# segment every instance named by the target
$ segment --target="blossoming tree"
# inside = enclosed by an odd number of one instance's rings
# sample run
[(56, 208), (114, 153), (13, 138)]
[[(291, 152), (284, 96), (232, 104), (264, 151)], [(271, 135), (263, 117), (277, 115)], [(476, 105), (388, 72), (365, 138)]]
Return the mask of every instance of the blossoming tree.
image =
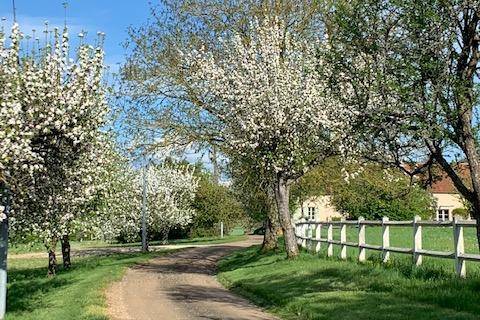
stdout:
[[(104, 182), (98, 192), (93, 205), (96, 211), (86, 215), (79, 222), (81, 228), (88, 229), (95, 237), (105, 240), (112, 240), (119, 237), (128, 240), (136, 240), (140, 232), (142, 216), (141, 210), (143, 177), (142, 171), (131, 168), (126, 159), (117, 152), (111, 154), (114, 158), (108, 165), (101, 178)], [(146, 216), (149, 229), (161, 234), (165, 242), (172, 227), (185, 227), (196, 213), (192, 205), (198, 185), (198, 180), (194, 175), (194, 167), (150, 164), (145, 172), (147, 207)]]
[(280, 221), (283, 229), (288, 256), (292, 258), (299, 254), (297, 247), (289, 210), (289, 185), (316, 164), (338, 151), (336, 141), (336, 131), (341, 129), (344, 117), (335, 102), (324, 94), (323, 89), (326, 85), (322, 72), (324, 67), (321, 60), (317, 58), (316, 46), (321, 46), (320, 42), (309, 42), (289, 31), (277, 17), (267, 17), (261, 21), (254, 21), (250, 24), (248, 40), (239, 33), (235, 33), (220, 43), (223, 49), (223, 55), (215, 55), (207, 49), (184, 52), (184, 67), (189, 70), (189, 81), (196, 95), (201, 97), (200, 109), (221, 122), (226, 153), (253, 164), (253, 169), (258, 171), (264, 176), (270, 176), (274, 182)]
[(10, 217), (13, 235), (32, 234), (41, 238), (49, 251), (49, 273), (53, 274), (56, 266), (54, 251), (57, 241), (68, 234), (70, 223), (83, 212), (82, 208), (94, 193), (95, 186), (92, 182), (101, 166), (100, 160), (103, 141), (100, 129), (105, 122), (105, 117), (108, 110), (104, 97), (104, 88), (102, 84), (103, 62), (103, 49), (82, 44), (78, 49), (78, 56), (75, 61), (71, 60), (67, 28), (61, 36), (57, 29), (53, 30), (53, 43), (47, 43), (35, 53), (24, 55), (19, 55), (19, 44), (22, 37), (16, 24), (12, 32), (12, 43), (10, 48), (4, 47), (2, 57), (2, 117), (7, 118), (7, 125), (0, 125), (1, 151), (0, 168), (4, 177), (4, 184), (12, 193), (12, 213)]
[(151, 229), (160, 233), (164, 242), (167, 241), (169, 231), (174, 227), (182, 227), (187, 225), (195, 214), (192, 204), (198, 184), (198, 180), (194, 175), (194, 167), (181, 167), (175, 168), (165, 164), (163, 165), (150, 165), (146, 171), (147, 189), (147, 210), (148, 224)]

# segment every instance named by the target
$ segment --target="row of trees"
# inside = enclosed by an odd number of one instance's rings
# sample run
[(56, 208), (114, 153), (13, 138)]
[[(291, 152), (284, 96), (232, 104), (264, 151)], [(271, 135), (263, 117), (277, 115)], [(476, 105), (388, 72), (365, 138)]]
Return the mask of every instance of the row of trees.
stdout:
[[(23, 34), (15, 23), (8, 42), (4, 31), (0, 35), (0, 81), (2, 89), (0, 99), (0, 191), (1, 195), (3, 265), (6, 261), (7, 230), (15, 241), (42, 241), (49, 255), (48, 273), (53, 276), (58, 268), (55, 253), (57, 242), (61, 242), (64, 268), (70, 268), (70, 236), (76, 234), (88, 234), (93, 237), (108, 240), (121, 236), (132, 238), (139, 234), (143, 176), (140, 170), (134, 168), (115, 143), (115, 136), (107, 131), (111, 115), (107, 100), (107, 86), (104, 81), (104, 53), (102, 47), (103, 35), (99, 33), (99, 38), (95, 47), (82, 42), (76, 50), (71, 50), (67, 27), (61, 33), (56, 29), (45, 31), (52, 36), (41, 47), (36, 45), (30, 53), (22, 44)], [(158, 160), (146, 170), (148, 208), (147, 217), (151, 229), (166, 235), (173, 226), (182, 226), (190, 222), (195, 213), (192, 203), (198, 184), (193, 168), (186, 166), (176, 166)]]
[[(356, 1), (247, 1), (235, 2), (213, 1), (179, 1), (163, 0), (159, 6), (153, 8), (153, 18), (149, 24), (131, 31), (130, 43), (131, 56), (121, 72), (126, 84), (142, 112), (147, 113), (152, 121), (145, 127), (159, 129), (163, 136), (162, 143), (209, 145), (220, 151), (234, 164), (255, 175), (259, 181), (254, 184), (270, 199), (274, 196), (280, 224), (283, 230), (288, 257), (295, 257), (298, 253), (289, 212), (289, 189), (292, 183), (331, 156), (343, 156), (344, 162), (369, 160), (400, 167), (410, 175), (425, 171), (436, 162), (446, 171), (464, 197), (472, 203), (474, 218), (480, 218), (480, 165), (474, 112), (478, 104), (476, 80), (480, 55), (479, 8), (475, 1), (386, 1), (382, 0)], [(472, 178), (468, 181), (462, 180), (450, 163), (451, 154), (457, 154), (469, 163)]]

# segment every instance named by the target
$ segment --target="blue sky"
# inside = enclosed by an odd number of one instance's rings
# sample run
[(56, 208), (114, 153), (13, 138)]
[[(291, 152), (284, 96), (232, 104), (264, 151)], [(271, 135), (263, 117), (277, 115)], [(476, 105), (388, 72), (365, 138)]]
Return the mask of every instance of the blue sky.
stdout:
[[(68, 0), (67, 19), (71, 34), (76, 35), (83, 30), (87, 31), (87, 42), (93, 43), (99, 30), (106, 33), (105, 49), (106, 55), (106, 64), (116, 69), (117, 64), (123, 61), (125, 52), (122, 44), (127, 38), (127, 27), (132, 26), (140, 26), (147, 22), (150, 12), (149, 0)], [(44, 21), (47, 20), (51, 26), (63, 27), (64, 19), (64, 9), (62, 4), (65, 0), (15, 0), (17, 16), (22, 32), (30, 35), (32, 29), (37, 29), (37, 36), (44, 28)], [(12, 22), (12, 0), (0, 0), (0, 16), (7, 18), (6, 27), (9, 28)]]
[[(123, 44), (128, 38), (127, 30), (130, 26), (139, 27), (148, 21), (150, 14), (149, 0), (68, 0), (67, 13), (67, 23), (72, 41), (83, 30), (87, 31), (86, 41), (93, 44), (97, 37), (97, 32), (104, 32), (106, 35), (104, 48), (106, 53), (105, 62), (112, 72), (118, 71), (118, 66), (125, 60), (125, 51)], [(32, 35), (32, 29), (36, 29), (36, 35), (42, 39), (45, 21), (48, 21), (50, 28), (56, 27), (63, 28), (65, 13), (63, 4), (66, 0), (15, 0), (17, 20), (23, 33)], [(0, 0), (0, 17), (6, 18), (5, 26), (8, 31), (13, 21), (12, 0)], [(202, 152), (186, 152), (185, 157), (188, 161), (195, 162), (200, 158), (210, 168), (208, 156)], [(75, 46), (75, 40), (70, 43)], [(155, 5), (155, 1), (150, 1)]]

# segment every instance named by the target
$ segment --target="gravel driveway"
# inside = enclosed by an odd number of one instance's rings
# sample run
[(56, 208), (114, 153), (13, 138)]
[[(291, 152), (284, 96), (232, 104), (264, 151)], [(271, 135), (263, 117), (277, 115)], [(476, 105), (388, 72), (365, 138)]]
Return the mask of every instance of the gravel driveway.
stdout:
[(112, 285), (107, 291), (108, 311), (112, 320), (137, 320), (210, 319), (241, 320), (245, 319), (262, 320), (271, 320), (276, 318), (266, 313), (246, 300), (230, 292), (219, 284), (214, 276), (217, 262), (223, 256), (237, 249), (259, 243), (262, 239), (258, 237), (250, 237), (249, 240), (212, 246), (204, 246), (187, 249), (154, 259), (145, 264), (136, 266), (128, 270), (122, 280)]

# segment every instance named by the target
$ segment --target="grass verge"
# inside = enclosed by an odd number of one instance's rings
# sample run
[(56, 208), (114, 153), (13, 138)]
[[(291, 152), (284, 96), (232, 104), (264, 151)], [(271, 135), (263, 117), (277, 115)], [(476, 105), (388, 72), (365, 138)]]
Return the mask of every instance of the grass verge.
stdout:
[(114, 254), (106, 256), (95, 256), (75, 259), (72, 269), (67, 271), (60, 269), (56, 277), (48, 278), (46, 274), (46, 259), (21, 259), (9, 261), (9, 278), (6, 320), (63, 320), (68, 319), (97, 320), (107, 320), (104, 290), (109, 283), (120, 279), (127, 267), (166, 253), (161, 252), (142, 254)]
[(379, 259), (373, 254), (365, 264), (358, 263), (353, 260), (345, 261), (302, 252), (296, 261), (288, 261), (284, 252), (262, 254), (256, 245), (233, 253), (220, 262), (218, 278), (225, 286), (246, 297), (267, 310), (285, 319), (367, 319), (371, 320), (430, 319), (480, 319), (480, 277), (477, 273), (464, 280), (456, 278), (453, 273), (447, 272), (440, 266), (412, 267), (410, 260), (396, 259), (386, 266), (380, 264)]

